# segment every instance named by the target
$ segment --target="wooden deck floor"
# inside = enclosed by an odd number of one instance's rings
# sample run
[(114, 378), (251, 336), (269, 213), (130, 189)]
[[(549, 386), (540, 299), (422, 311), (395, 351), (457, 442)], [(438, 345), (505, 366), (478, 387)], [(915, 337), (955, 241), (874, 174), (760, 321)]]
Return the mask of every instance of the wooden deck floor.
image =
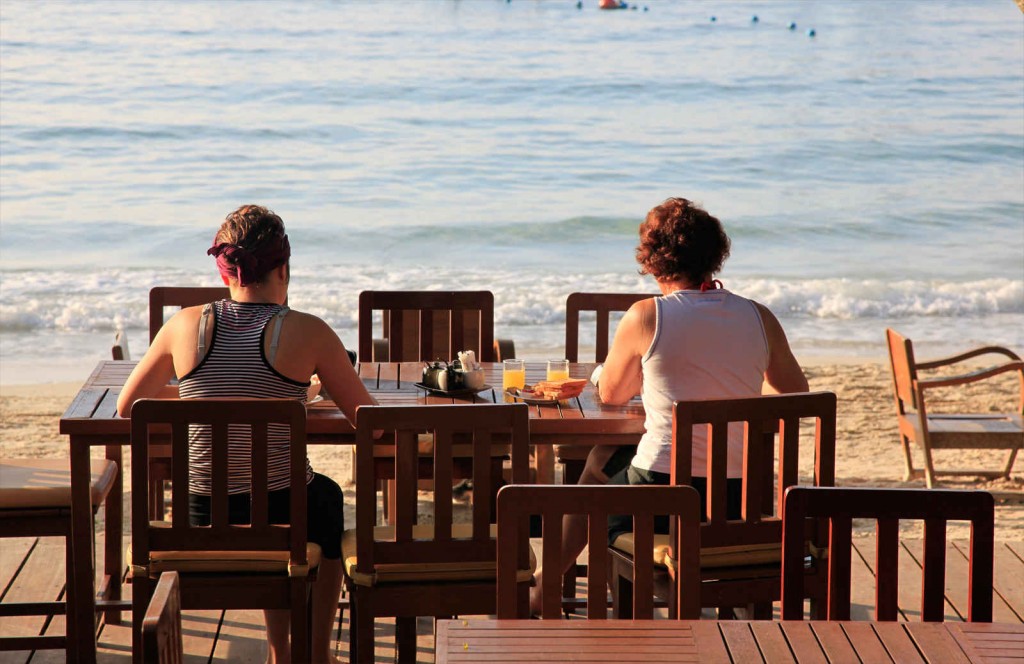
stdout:
[[(186, 661), (195, 664), (210, 662), (263, 662), (265, 657), (262, 616), (260, 611), (185, 611), (183, 618)], [(60, 598), (63, 592), (64, 566), (63, 540), (59, 538), (0, 539), (0, 585), (3, 601), (24, 601)], [(995, 552), (994, 619), (1001, 622), (1024, 622), (1024, 542), (997, 543)], [(852, 593), (854, 620), (872, 618), (874, 587), (874, 538), (855, 539)], [(921, 540), (904, 540), (900, 552), (900, 620), (919, 620)], [(961, 540), (947, 544), (946, 620), (959, 621), (966, 617), (967, 577), (967, 544)], [(104, 625), (99, 636), (99, 661), (103, 663), (124, 663), (130, 661), (130, 616), (126, 615), (125, 624), (118, 626)], [(58, 616), (48, 623), (39, 618), (0, 618), (0, 635), (63, 633), (63, 618)], [(0, 663), (46, 664), (65, 661), (60, 651), (0, 652)], [(393, 662), (393, 621), (378, 621), (377, 662)], [(418, 626), (419, 662), (434, 662), (432, 620), (420, 619)], [(348, 614), (342, 620), (342, 638), (337, 647), (337, 654), (345, 662), (348, 658)]]

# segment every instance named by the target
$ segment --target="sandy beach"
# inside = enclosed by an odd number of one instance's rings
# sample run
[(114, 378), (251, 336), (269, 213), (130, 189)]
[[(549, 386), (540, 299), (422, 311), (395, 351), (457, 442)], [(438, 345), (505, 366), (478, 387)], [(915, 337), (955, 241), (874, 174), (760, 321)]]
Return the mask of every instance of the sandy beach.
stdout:
[[(889, 367), (880, 363), (823, 363), (804, 367), (813, 390), (830, 390), (836, 392), (839, 402), (836, 463), (837, 484), (859, 486), (924, 487), (924, 480), (903, 481), (904, 462), (897, 434)], [(58, 432), (58, 420), (76, 392), (79, 385), (72, 383), (0, 387), (0, 437), (4, 456), (62, 457), (66, 455), (66, 442)], [(996, 538), (1005, 541), (1024, 541), (1024, 462), (1019, 460), (1010, 479), (989, 481), (969, 478), (942, 482), (949, 488), (992, 490), (1002, 496), (1012, 494), (996, 503)], [(1007, 411), (1015, 408), (1019, 388), (1015, 376), (1011, 375), (964, 389), (935, 391), (933, 410), (985, 412)], [(315, 469), (334, 478), (349, 489), (350, 457), (349, 450), (318, 446), (310, 448), (310, 458)], [(944, 450), (936, 453), (936, 467), (1000, 467), (1005, 461), (1004, 452)], [(804, 478), (810, 479), (812, 466), (812, 441), (808, 431), (801, 445), (801, 473)], [(969, 536), (967, 524), (950, 524), (950, 536), (960, 538)], [(903, 537), (920, 537), (920, 524), (903, 524)], [(353, 496), (347, 491), (349, 502), (348, 524), (354, 521)], [(858, 524), (858, 532), (865, 534), (872, 531), (874, 524)], [(920, 451), (915, 449), (915, 467), (923, 467)]]

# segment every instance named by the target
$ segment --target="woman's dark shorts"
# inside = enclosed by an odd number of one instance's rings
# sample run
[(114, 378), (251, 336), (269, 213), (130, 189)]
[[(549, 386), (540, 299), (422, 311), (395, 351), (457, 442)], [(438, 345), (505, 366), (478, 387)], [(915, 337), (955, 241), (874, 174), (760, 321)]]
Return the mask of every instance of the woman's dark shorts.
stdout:
[[(630, 465), (611, 476), (607, 485), (669, 485), (671, 475), (658, 472), (639, 469)], [(727, 479), (727, 519), (739, 519), (741, 515), (742, 495), (742, 479)], [(608, 518), (608, 537), (609, 547), (622, 533), (633, 532), (632, 516), (626, 515), (613, 515)], [(699, 494), (702, 506), (706, 504), (707, 488), (706, 477), (691, 477), (692, 485)], [(668, 516), (659, 516), (654, 519), (654, 533), (666, 534), (669, 532)], [(706, 515), (702, 513), (701, 520), (706, 522)]]
[[(344, 498), (341, 488), (332, 479), (314, 472), (313, 478), (307, 485), (307, 504), (308, 520), (307, 541), (316, 543), (321, 547), (323, 558), (336, 560), (341, 558), (341, 542), (344, 529)], [(290, 518), (290, 488), (269, 492), (268, 516), (271, 523), (288, 523)], [(250, 494), (231, 494), (228, 500), (229, 522), (233, 524), (244, 524), (250, 522)], [(210, 497), (206, 495), (190, 494), (190, 523), (194, 526), (208, 525), (210, 521)]]

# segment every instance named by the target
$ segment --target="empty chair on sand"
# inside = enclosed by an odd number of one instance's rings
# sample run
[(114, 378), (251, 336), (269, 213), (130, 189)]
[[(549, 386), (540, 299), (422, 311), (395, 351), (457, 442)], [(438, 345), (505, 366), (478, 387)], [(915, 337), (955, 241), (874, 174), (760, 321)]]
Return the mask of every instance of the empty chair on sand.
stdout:
[[(1024, 363), (1018, 355), (1007, 348), (992, 346), (974, 349), (955, 356), (924, 362), (916, 361), (911, 340), (888, 328), (886, 332), (891, 365), (900, 438), (906, 462), (906, 479), (910, 480), (924, 475), (928, 488), (935, 486), (937, 476), (977, 476), (989, 478), (1009, 477), (1018, 451), (1024, 446)], [(926, 394), (937, 388), (959, 387), (993, 378), (1005, 373), (1017, 373), (1020, 383), (1019, 401), (1016, 412), (990, 413), (931, 413), (926, 404)], [(1009, 452), (1003, 469), (975, 469), (935, 470), (932, 452), (938, 449), (1001, 449)], [(933, 378), (920, 378), (919, 371), (938, 369), (990, 354), (1003, 355), (1011, 360), (996, 366), (958, 375), (939, 375)], [(911, 443), (920, 444), (924, 458), (925, 471), (914, 470)]]

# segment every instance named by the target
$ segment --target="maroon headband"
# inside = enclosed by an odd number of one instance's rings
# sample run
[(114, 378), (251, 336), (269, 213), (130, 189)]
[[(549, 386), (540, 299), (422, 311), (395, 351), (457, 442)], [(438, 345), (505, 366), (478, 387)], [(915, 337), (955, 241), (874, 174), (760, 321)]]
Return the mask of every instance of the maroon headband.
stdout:
[(290, 245), (286, 234), (277, 242), (272, 241), (265, 243), (255, 252), (239, 245), (228, 243), (214, 244), (206, 253), (216, 258), (219, 271), (226, 279), (237, 278), (240, 286), (245, 287), (257, 282), (263, 275), (287, 262), (290, 256)]

